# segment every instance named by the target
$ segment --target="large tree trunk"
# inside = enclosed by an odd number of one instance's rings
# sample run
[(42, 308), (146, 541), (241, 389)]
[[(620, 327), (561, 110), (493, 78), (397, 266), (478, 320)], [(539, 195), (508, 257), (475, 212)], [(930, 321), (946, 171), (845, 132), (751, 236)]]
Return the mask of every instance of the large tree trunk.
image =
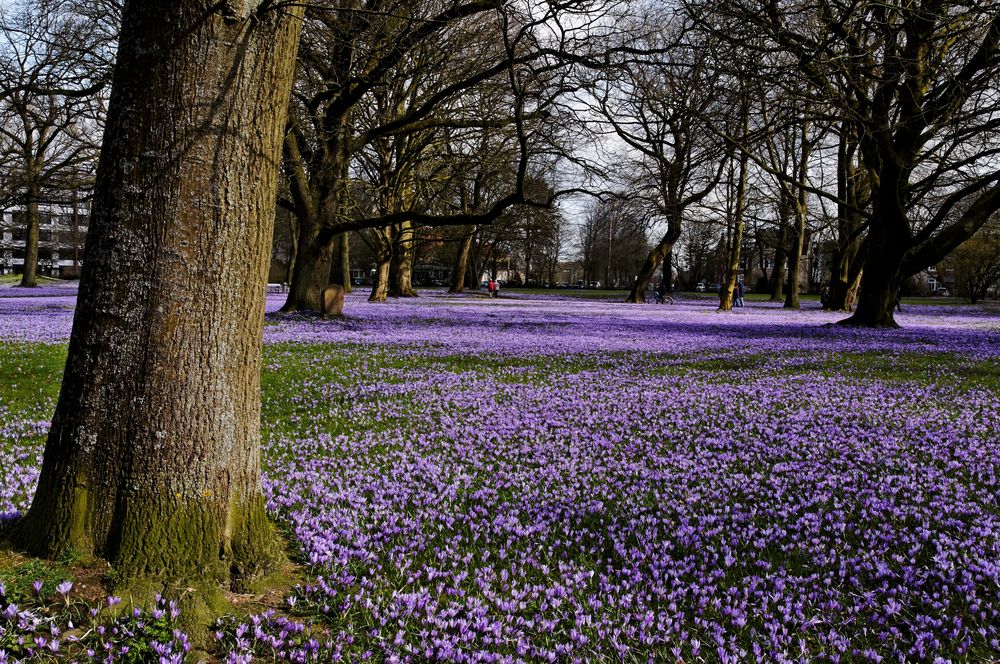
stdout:
[(337, 235), (334, 231), (318, 222), (307, 218), (299, 218), (299, 229), (298, 249), (295, 262), (295, 268), (290, 284), (288, 296), (280, 311), (286, 312), (303, 311), (321, 312), (321, 297), (323, 289), (328, 285), (333, 263), (334, 253), (337, 247)]
[(277, 558), (276, 538), (266, 518), (260, 483), (259, 427), (260, 411), (259, 371), (265, 288), (272, 233), (278, 159), (303, 9), (301, 5), (256, 13), (256, 3), (233, 5), (199, 0), (126, 1), (104, 143), (99, 166), (78, 303), (62, 389), (46, 447), (37, 491), (28, 514), (13, 527), (11, 538), (34, 553), (50, 555), (69, 550), (96, 554), (111, 562), (119, 579), (148, 577), (213, 583), (245, 580), (268, 568)]
[(390, 269), (391, 261), (387, 260), (378, 262), (376, 267), (372, 289), (368, 299), (369, 302), (386, 302), (389, 296), (389, 291)]
[(481, 285), (480, 276), (481, 272), (479, 268), (478, 252), (474, 249), (470, 253), (468, 263), (465, 274), (465, 287), (471, 289), (478, 290)]
[(296, 268), (291, 280), (288, 297), (281, 310), (285, 312), (300, 311), (320, 312), (322, 291), (329, 283), (334, 265), (335, 252), (341, 251), (336, 225), (341, 216), (347, 178), (349, 131), (349, 112), (345, 111), (328, 119), (332, 132), (327, 138), (323, 161), (318, 168), (315, 164), (310, 177), (305, 167), (305, 161), (300, 150), (300, 136), (296, 120), (293, 116), (283, 144), (287, 177), (298, 220), (298, 234)]
[(465, 229), (466, 232), (458, 251), (453, 265), (451, 283), (448, 293), (462, 293), (465, 287), (466, 275), (469, 264), (469, 257), (473, 242), (475, 231), (475, 226)]
[(910, 235), (909, 224), (904, 211), (897, 206), (876, 199), (872, 217), (881, 221), (870, 226), (866, 243), (868, 248), (863, 269), (864, 277), (860, 290), (857, 308), (852, 316), (839, 322), (844, 325), (855, 326), (893, 328), (899, 327), (894, 318), (894, 309), (904, 277), (903, 262), (906, 245)]
[(39, 200), (40, 193), (37, 184), (31, 183), (28, 188), (25, 198), (26, 230), (25, 252), (22, 276), (20, 287), (37, 287), (37, 273), (39, 250), (40, 221)]

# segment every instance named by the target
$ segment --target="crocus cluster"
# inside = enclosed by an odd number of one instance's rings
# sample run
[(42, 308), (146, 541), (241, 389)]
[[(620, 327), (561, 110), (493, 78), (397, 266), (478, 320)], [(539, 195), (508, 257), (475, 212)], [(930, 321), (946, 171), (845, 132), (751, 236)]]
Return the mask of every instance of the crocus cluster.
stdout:
[(33, 595), (20, 605), (7, 595), (4, 585), (0, 583), (0, 664), (24, 661), (45, 662), (71, 662), (97, 664), (111, 664), (115, 662), (154, 662), (158, 664), (181, 664), (191, 649), (187, 636), (175, 626), (180, 613), (174, 603), (157, 596), (154, 608), (146, 612), (139, 608), (120, 610), (121, 599), (110, 595), (101, 606), (83, 607), (72, 596), (73, 584), (67, 580), (46, 593), (42, 580), (33, 581)]
[[(219, 621), (216, 635), (220, 657), (232, 662), (265, 661), (643, 662), (982, 661), (1000, 658), (1000, 515), (997, 504), (1000, 451), (1000, 315), (974, 307), (906, 307), (901, 330), (868, 331), (825, 326), (841, 317), (814, 309), (791, 311), (755, 302), (736, 313), (717, 314), (706, 299), (660, 307), (552, 298), (481, 298), (429, 294), (415, 301), (371, 304), (351, 295), (344, 320), (274, 314), (280, 301), (272, 295), (265, 329), (264, 488), (270, 512), (283, 524), (311, 575), (278, 612)], [(24, 510), (30, 493), (44, 421), (8, 412), (14, 424), (0, 432), (0, 449), (12, 465), (1, 469), (0, 512)]]

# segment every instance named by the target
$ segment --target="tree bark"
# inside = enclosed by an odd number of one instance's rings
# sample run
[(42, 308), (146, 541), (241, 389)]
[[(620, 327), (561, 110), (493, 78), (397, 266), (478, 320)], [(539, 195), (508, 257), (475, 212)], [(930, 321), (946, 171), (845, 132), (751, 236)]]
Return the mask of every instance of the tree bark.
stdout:
[(854, 303), (863, 272), (863, 267), (868, 243), (851, 241), (846, 248), (838, 248), (838, 255), (834, 257), (834, 265), (831, 273), (830, 296), (827, 306), (828, 310), (849, 312), (853, 310)]
[(804, 243), (805, 227), (805, 210), (796, 210), (796, 219), (788, 251), (788, 257), (787, 284), (783, 308), (799, 309), (800, 305), (800, 281), (801, 257)]
[(475, 230), (475, 226), (467, 228), (453, 265), (452, 275), (449, 293), (462, 293), (465, 287), (466, 275), (469, 264), (469, 256), (471, 251)]
[(376, 228), (373, 233), (376, 240), (376, 266), (372, 288), (368, 302), (386, 302), (389, 296), (390, 286), (390, 273), (393, 245), (391, 228)]
[(414, 232), (412, 222), (407, 221), (401, 224), (395, 238), (395, 246), (392, 256), (390, 267), (390, 286), (389, 290), (392, 297), (417, 297), (418, 295), (412, 285), (412, 272), (414, 260), (415, 249)]
[(662, 268), (662, 276), (664, 287), (664, 292), (669, 293), (673, 293), (673, 280), (672, 276), (673, 272), (673, 252), (672, 250), (664, 257)]
[(32, 182), (28, 187), (25, 198), (26, 226), (25, 254), (24, 259), (22, 277), (20, 287), (36, 287), (39, 250), (40, 220), (39, 201), (40, 192), (36, 183)]
[(390, 262), (388, 260), (378, 262), (375, 272), (372, 290), (369, 296), (369, 302), (386, 302), (389, 296)]
[(478, 290), (481, 284), (480, 277), (481, 272), (479, 268), (480, 263), (478, 253), (475, 248), (475, 237), (473, 237), (473, 248), (469, 255), (469, 259), (465, 274), (465, 287), (471, 289)]
[(349, 240), (350, 242), (349, 232), (344, 232), (337, 235), (333, 243), (332, 262), (329, 278), (329, 283), (339, 285), (344, 288), (345, 294), (351, 292), (350, 257)]
[(296, 267), (296, 262), (299, 251), (299, 222), (295, 219), (294, 215), (289, 215), (290, 247), (285, 280), (286, 285), (293, 283)]
[(300, 217), (298, 247), (295, 263), (295, 268), (289, 288), (289, 293), (285, 303), (281, 308), (281, 312), (308, 311), (321, 312), (321, 297), (323, 289), (327, 286), (333, 263), (334, 253), (337, 247), (335, 232), (314, 220)]
[[(720, 291), (720, 301), (719, 310), (728, 312), (732, 309), (734, 297), (733, 295), (736, 288), (744, 227), (744, 214), (746, 206), (746, 194), (748, 175), (749, 157), (746, 152), (741, 152), (738, 169), (738, 175), (735, 199), (731, 210), (732, 218), (732, 225), (731, 243), (727, 248), (727, 261), (724, 278)], [(744, 130), (746, 130), (746, 118), (744, 114)]]
[(783, 216), (780, 220), (781, 225), (779, 233), (778, 243), (775, 248), (774, 261), (774, 265), (771, 275), (771, 291), (770, 302), (776, 302), (784, 300), (784, 284), (786, 272), (787, 248), (789, 240), (788, 225)]
[(742, 236), (742, 226), (738, 225), (727, 232), (726, 253), (726, 262), (723, 279), (719, 293), (719, 311), (731, 311), (734, 303), (734, 292), (736, 288)]
[(863, 240), (864, 221), (861, 211), (867, 204), (870, 194), (866, 172), (856, 164), (856, 137), (849, 123), (845, 122), (841, 124), (838, 151), (838, 232), (836, 251), (832, 262), (829, 296), (826, 308), (832, 311), (852, 311), (861, 276), (866, 247)]
[(119, 579), (186, 579), (239, 584), (272, 566), (278, 555), (275, 535), (266, 518), (260, 483), (260, 346), (280, 147), (303, 10), (301, 5), (269, 10), (198, 0), (143, 2), (128, 0), (124, 7), (119, 50), (95, 192), (78, 303), (62, 389), (46, 447), (37, 491), (28, 514), (13, 526), (12, 539), (32, 552), (51, 556), (72, 548), (110, 560)]
[(348, 151), (350, 114), (347, 110), (330, 116), (331, 134), (327, 138), (323, 161), (319, 168), (314, 164), (312, 177), (306, 170), (300, 149), (298, 132), (294, 117), (284, 140), (286, 171), (298, 221), (298, 252), (296, 258), (296, 269), (289, 287), (289, 293), (281, 312), (321, 311), (322, 290), (328, 285), (333, 268), (335, 254), (339, 249), (337, 223), (341, 218), (346, 185), (349, 156)]
[(800, 278), (801, 259), (804, 246), (808, 208), (808, 196), (806, 188), (809, 179), (808, 174), (808, 168), (811, 149), (809, 138), (810, 125), (806, 120), (802, 120), (800, 125), (799, 144), (799, 159), (796, 165), (795, 173), (798, 186), (797, 191), (787, 191), (791, 208), (794, 212), (795, 222), (793, 241), (790, 247), (788, 285), (788, 290), (785, 297), (784, 308), (800, 309)]
[(352, 293), (352, 282), (350, 264), (350, 232), (344, 232), (340, 234), (339, 249), (339, 263), (341, 274), (341, 285), (343, 286), (345, 294)]
[(899, 206), (885, 205), (885, 201), (876, 198), (872, 217), (880, 219), (881, 223), (871, 225), (867, 239), (868, 249), (863, 268), (864, 278), (858, 297), (858, 306), (852, 316), (839, 322), (843, 325), (883, 328), (899, 328), (894, 318), (894, 309), (904, 276), (902, 268), (906, 243), (898, 240), (910, 236), (909, 223), (904, 212)]

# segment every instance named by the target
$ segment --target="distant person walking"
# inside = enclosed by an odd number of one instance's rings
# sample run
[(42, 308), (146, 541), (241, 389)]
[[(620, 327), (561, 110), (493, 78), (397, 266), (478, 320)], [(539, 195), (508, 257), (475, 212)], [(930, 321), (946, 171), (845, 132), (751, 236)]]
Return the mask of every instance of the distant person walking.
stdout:
[(500, 294), (501, 283), (498, 279), (494, 284), (494, 288), (493, 297), (495, 298), (499, 298)]
[(495, 297), (496, 291), (496, 281), (492, 278), (490, 278), (487, 285), (488, 294), (490, 298)]
[(743, 282), (738, 281), (736, 285), (735, 292), (736, 297), (735, 298), (734, 306), (740, 307), (744, 307), (744, 295), (745, 291)]
[(824, 287), (821, 292), (820, 297), (821, 308), (826, 310), (829, 306), (830, 302), (830, 291), (829, 287)]

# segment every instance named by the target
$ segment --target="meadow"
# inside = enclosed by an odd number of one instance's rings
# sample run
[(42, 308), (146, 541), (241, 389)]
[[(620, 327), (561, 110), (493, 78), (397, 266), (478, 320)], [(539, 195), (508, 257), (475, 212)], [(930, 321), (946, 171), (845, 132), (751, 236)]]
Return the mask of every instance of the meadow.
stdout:
[[(276, 609), (220, 619), (208, 655), (221, 661), (524, 662), (877, 662), (1000, 661), (1000, 511), (1000, 312), (993, 308), (904, 304), (900, 330), (870, 331), (825, 326), (841, 318), (810, 303), (794, 313), (761, 301), (722, 315), (700, 297), (662, 306), (507, 293), (501, 300), (427, 292), (417, 300), (374, 305), (353, 294), (340, 321), (279, 314), (280, 296), (268, 296), (263, 378), (264, 494), (305, 578)], [(77, 598), (71, 562), (13, 561), (0, 556), (0, 660), (198, 661), (169, 602), (134, 612), (110, 611), (117, 598)], [(72, 293), (48, 286), (26, 298), (18, 289), (0, 289), (0, 522), (16, 519), (29, 503), (59, 382), (74, 300)]]

